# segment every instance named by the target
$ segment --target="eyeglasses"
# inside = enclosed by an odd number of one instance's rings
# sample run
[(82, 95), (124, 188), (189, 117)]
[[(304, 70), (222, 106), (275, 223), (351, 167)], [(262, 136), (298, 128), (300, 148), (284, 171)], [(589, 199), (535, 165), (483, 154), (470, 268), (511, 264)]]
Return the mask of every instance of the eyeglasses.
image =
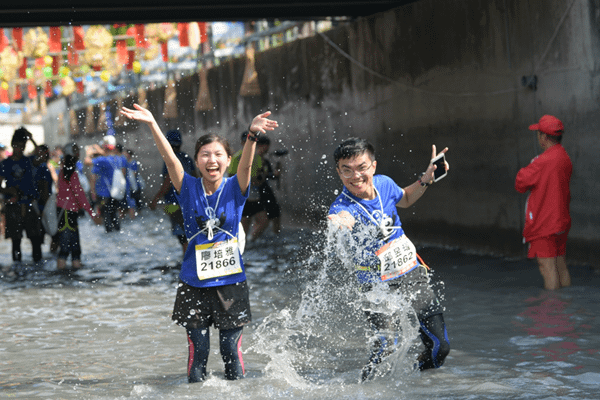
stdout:
[(343, 177), (347, 179), (354, 177), (356, 173), (358, 173), (360, 177), (361, 176), (365, 174), (371, 167), (373, 165), (374, 161), (373, 161), (368, 165), (363, 164), (356, 169), (352, 169), (347, 167), (342, 167), (340, 168), (340, 172)]

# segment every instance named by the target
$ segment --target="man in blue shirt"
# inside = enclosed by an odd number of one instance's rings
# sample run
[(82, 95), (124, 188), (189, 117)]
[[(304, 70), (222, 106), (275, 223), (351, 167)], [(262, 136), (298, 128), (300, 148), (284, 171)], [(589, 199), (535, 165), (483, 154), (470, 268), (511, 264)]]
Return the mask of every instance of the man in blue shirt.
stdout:
[[(418, 360), (418, 369), (440, 368), (450, 350), (449, 343), (440, 303), (430, 285), (427, 267), (420, 261), (413, 243), (406, 237), (396, 207), (406, 208), (415, 203), (424, 193), (433, 180), (433, 172), (437, 167), (431, 163), (418, 180), (405, 188), (400, 188), (390, 177), (375, 174), (377, 163), (373, 146), (364, 139), (351, 138), (340, 144), (333, 154), (337, 172), (344, 186), (342, 192), (331, 205), (328, 217), (333, 227), (351, 235), (346, 235), (348, 254), (338, 254), (342, 262), (353, 265), (361, 292), (368, 293), (377, 289), (389, 296), (400, 296), (409, 301), (419, 321), (421, 338), (425, 348)], [(365, 305), (365, 314), (377, 337), (368, 363), (362, 371), (362, 380), (368, 380), (375, 376), (377, 365), (393, 351), (397, 333), (392, 312), (381, 311), (377, 306)], [(436, 148), (432, 145), (432, 160), (436, 155)]]
[(107, 233), (114, 231), (120, 231), (120, 223), (118, 211), (118, 204), (121, 199), (111, 198), (111, 188), (113, 184), (113, 178), (115, 169), (121, 169), (124, 178), (126, 172), (123, 163), (124, 158), (116, 156), (116, 140), (114, 136), (105, 136), (103, 140), (102, 148), (104, 155), (97, 157), (92, 160), (91, 178), (91, 192), (92, 200), (100, 206), (101, 213), (104, 219), (105, 229)]
[(12, 259), (18, 269), (22, 261), (21, 246), (22, 234), (24, 230), (31, 242), (33, 262), (38, 263), (42, 257), (43, 230), (40, 217), (36, 209), (38, 195), (34, 181), (33, 168), (30, 158), (23, 156), (27, 141), (31, 140), (31, 134), (26, 128), (22, 127), (15, 131), (11, 143), (13, 154), (0, 163), (0, 192), (4, 194), (6, 205), (6, 226), (5, 237), (12, 239)]

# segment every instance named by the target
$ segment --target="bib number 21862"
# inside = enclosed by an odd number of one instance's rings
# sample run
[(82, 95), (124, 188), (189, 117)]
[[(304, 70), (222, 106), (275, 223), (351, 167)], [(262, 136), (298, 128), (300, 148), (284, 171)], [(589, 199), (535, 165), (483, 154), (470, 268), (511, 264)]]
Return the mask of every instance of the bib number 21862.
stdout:
[(382, 281), (390, 280), (404, 274), (414, 268), (417, 264), (416, 249), (413, 243), (404, 235), (381, 247), (376, 253), (380, 261), (381, 268), (380, 272)]

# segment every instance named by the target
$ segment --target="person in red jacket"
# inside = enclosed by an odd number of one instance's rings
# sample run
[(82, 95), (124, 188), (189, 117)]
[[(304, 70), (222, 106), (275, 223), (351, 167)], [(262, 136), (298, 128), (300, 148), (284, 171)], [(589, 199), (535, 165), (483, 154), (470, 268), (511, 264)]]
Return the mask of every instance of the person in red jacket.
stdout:
[(530, 191), (526, 206), (525, 224), (523, 232), (524, 240), (529, 244), (528, 258), (537, 258), (545, 289), (554, 290), (571, 285), (571, 280), (566, 261), (566, 239), (571, 226), (569, 207), (571, 198), (569, 185), (572, 173), (572, 163), (567, 153), (561, 144), (564, 128), (562, 122), (556, 117), (549, 115), (544, 115), (537, 124), (530, 125), (528, 129), (537, 131), (537, 138), (542, 150), (541, 154), (533, 159), (529, 165), (519, 170), (516, 178), (515, 187), (518, 192), (523, 193)]

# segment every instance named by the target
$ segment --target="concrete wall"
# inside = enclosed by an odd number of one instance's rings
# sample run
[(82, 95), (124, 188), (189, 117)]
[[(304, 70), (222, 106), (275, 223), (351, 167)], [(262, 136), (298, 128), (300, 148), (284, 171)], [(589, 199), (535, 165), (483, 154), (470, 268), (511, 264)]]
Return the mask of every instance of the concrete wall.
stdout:
[[(207, 72), (214, 111), (199, 113), (192, 109), (198, 90), (197, 76), (178, 82), (180, 119), (160, 121), (165, 129), (178, 126), (184, 131), (184, 142), (191, 153), (195, 136), (208, 131), (223, 134), (237, 147), (240, 135), (254, 114), (270, 109), (282, 127), (272, 136), (272, 150), (285, 147), (291, 152), (285, 159), (285, 175), (278, 195), (291, 222), (319, 224), (341, 185), (333, 166), (332, 153), (337, 143), (350, 136), (362, 136), (373, 142), (378, 152), (378, 173), (388, 174), (402, 186), (411, 184), (427, 166), (433, 144), (450, 147), (447, 158), (452, 167), (449, 176), (433, 186), (415, 206), (400, 213), (407, 232), (418, 242), (428, 242), (514, 256), (526, 255), (521, 241), (525, 196), (514, 191), (514, 175), (539, 152), (535, 137), (527, 128), (544, 114), (554, 114), (564, 121), (566, 132), (563, 143), (574, 163), (572, 214), (573, 222), (569, 245), (569, 261), (597, 264), (600, 254), (600, 205), (600, 165), (597, 161), (600, 89), (599, 67), (600, 39), (600, 6), (596, 0), (509, 0), (490, 2), (475, 0), (420, 1), (344, 25), (322, 35), (304, 39), (255, 55), (262, 95), (248, 99), (239, 96), (245, 60), (232, 60)], [(124, 138), (132, 138), (148, 170), (159, 171), (158, 151), (151, 149), (149, 131), (126, 128)], [(159, 89), (149, 95), (151, 109), (160, 116), (163, 104)], [(522, 85), (522, 77), (537, 75), (537, 91)]]

